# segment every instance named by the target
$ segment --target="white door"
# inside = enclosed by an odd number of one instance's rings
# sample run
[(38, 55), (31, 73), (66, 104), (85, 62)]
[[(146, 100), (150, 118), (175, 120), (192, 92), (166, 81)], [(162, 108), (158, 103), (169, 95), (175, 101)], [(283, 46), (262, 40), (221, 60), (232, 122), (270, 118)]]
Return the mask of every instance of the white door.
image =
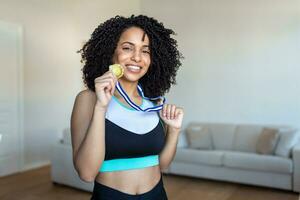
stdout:
[(0, 21), (0, 177), (6, 175), (20, 171), (23, 163), (23, 133), (20, 131), (23, 131), (23, 105), (22, 82), (22, 30), (20, 26)]

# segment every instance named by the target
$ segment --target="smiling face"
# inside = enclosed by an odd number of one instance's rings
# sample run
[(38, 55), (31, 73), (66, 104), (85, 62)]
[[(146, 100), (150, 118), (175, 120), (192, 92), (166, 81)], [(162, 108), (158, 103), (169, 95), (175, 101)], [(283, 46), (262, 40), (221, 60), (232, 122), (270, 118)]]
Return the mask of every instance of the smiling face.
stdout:
[(121, 64), (124, 68), (124, 74), (121, 80), (126, 80), (131, 82), (135, 82), (145, 75), (148, 70), (151, 63), (149, 41), (149, 39), (145, 32), (140, 28), (136, 27), (132, 27), (125, 30), (121, 35), (114, 53), (113, 58), (113, 63)]

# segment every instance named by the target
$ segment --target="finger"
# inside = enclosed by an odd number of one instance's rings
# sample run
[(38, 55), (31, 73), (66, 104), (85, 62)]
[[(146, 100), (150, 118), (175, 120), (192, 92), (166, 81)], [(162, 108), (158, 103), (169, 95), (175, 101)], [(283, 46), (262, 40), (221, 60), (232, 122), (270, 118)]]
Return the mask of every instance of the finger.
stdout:
[(109, 82), (113, 83), (113, 80), (110, 78), (106, 78), (104, 79), (99, 79), (94, 82), (96, 83), (100, 83)]
[(106, 90), (110, 90), (112, 87), (110, 82), (109, 81), (101, 83), (101, 86), (104, 86), (101, 88), (104, 88)]
[(109, 82), (105, 82), (107, 83), (104, 83), (100, 85), (101, 84), (96, 85), (96, 93), (100, 94), (104, 94), (108, 93), (111, 89), (111, 86)]
[(176, 108), (175, 115), (175, 117), (176, 119), (179, 115), (181, 111), (179, 108)]
[(106, 92), (111, 90), (112, 88), (111, 83), (108, 81), (105, 82), (97, 83), (95, 87), (99, 90), (102, 90)]
[(168, 105), (167, 108), (167, 119), (170, 119), (171, 115), (171, 105)]
[(114, 83), (116, 83), (118, 80), (118, 78), (116, 77), (117, 76), (112, 73), (112, 75)]
[(171, 119), (175, 119), (175, 115), (176, 107), (175, 105), (171, 105), (171, 109), (170, 113)]
[(166, 117), (167, 104), (164, 104), (163, 107), (162, 111), (164, 112), (162, 113), (164, 118), (165, 117)]
[(96, 83), (99, 83), (110, 82), (111, 86), (111, 88), (114, 88), (115, 87), (115, 83), (113, 79), (111, 78), (104, 78), (106, 79), (97, 80)]
[(111, 94), (113, 97), (114, 93), (115, 89), (116, 89), (116, 85), (114, 81), (112, 84)]
[(116, 83), (117, 79), (113, 73), (109, 71), (106, 72), (102, 75), (96, 78), (95, 80), (99, 80), (107, 78), (109, 78), (113, 79)]
[(109, 83), (112, 88), (113, 86), (114, 85), (112, 80), (106, 79), (108, 80), (100, 80), (96, 81), (95, 85), (104, 85), (102, 84), (106, 83), (104, 84)]
[(98, 77), (94, 80), (97, 81), (101, 80), (105, 80), (109, 79), (114, 80), (112, 76), (108, 75), (104, 76)]
[(108, 76), (112, 78), (114, 82), (117, 82), (118, 79), (114, 73), (111, 72), (113, 71), (109, 71), (107, 72), (107, 76)]

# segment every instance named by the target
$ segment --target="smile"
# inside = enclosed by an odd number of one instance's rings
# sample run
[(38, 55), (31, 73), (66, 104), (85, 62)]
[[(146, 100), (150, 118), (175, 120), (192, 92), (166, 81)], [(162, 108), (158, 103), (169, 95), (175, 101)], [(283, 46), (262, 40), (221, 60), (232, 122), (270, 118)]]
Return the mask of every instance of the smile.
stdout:
[(126, 67), (129, 71), (134, 72), (140, 72), (142, 68), (142, 67), (134, 65), (126, 65)]

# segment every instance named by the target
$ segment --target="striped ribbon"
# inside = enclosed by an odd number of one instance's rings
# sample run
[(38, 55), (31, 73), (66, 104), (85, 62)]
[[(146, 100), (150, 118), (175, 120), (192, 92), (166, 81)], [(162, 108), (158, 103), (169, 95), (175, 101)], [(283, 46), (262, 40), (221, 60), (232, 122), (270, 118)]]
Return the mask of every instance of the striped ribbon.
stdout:
[(139, 106), (132, 102), (126, 93), (121, 86), (121, 85), (118, 81), (116, 87), (118, 91), (128, 104), (133, 108), (138, 111), (147, 112), (155, 112), (161, 110), (163, 107), (164, 102), (165, 104), (165, 98), (161, 96), (153, 98), (151, 98), (145, 97), (141, 86), (138, 84), (137, 88), (139, 93), (142, 97), (143, 98), (147, 100), (156, 100), (160, 99), (162, 100), (162, 104), (157, 106), (150, 107), (145, 109), (143, 109)]

